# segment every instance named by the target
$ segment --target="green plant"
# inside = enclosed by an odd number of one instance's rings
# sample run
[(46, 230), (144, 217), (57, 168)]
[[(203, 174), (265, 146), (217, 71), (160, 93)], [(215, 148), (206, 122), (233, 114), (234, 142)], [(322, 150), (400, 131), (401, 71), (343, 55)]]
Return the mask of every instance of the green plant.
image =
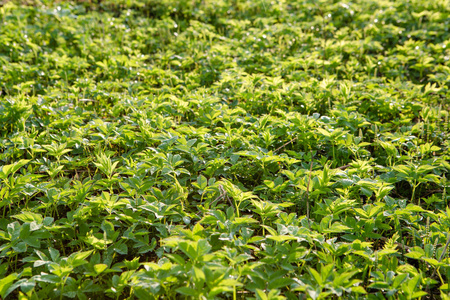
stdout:
[(73, 299), (108, 298), (125, 299), (319, 299), (327, 298), (378, 299), (448, 298), (450, 272), (449, 257), (449, 135), (450, 80), (448, 18), (450, 10), (447, 0), (285, 1), (250, 0), (246, 1), (118, 0), (88, 1), (83, 0), (0, 1), (0, 259), (0, 299)]

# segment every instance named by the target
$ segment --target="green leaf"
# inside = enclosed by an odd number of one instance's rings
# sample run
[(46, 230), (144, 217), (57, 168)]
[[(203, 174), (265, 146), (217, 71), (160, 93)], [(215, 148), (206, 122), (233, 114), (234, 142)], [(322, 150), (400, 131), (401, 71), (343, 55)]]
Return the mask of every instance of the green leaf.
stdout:
[(363, 287), (359, 286), (353, 286), (352, 288), (351, 286), (351, 291), (358, 294), (367, 294), (366, 290)]
[(260, 300), (269, 300), (269, 299), (265, 293), (263, 293), (265, 292), (259, 289), (256, 289), (255, 294), (257, 299)]
[(267, 235), (266, 238), (277, 242), (283, 242), (291, 240), (297, 240), (298, 238), (293, 236), (281, 235), (274, 236), (270, 235)]
[(404, 281), (405, 280), (406, 280), (409, 275), (406, 273), (402, 273), (404, 274), (398, 274), (400, 275), (396, 276), (392, 284), (392, 287), (396, 288), (400, 286)]
[(192, 270), (193, 272), (193, 279), (195, 283), (197, 289), (198, 288), (202, 288), (204, 283), (206, 279), (204, 272), (200, 269), (194, 266)]
[(31, 212), (25, 211), (20, 214), (10, 216), (17, 219), (23, 222), (32, 223), (30, 222), (35, 222), (39, 224), (41, 224), (43, 220), (42, 216), (39, 214)]
[(374, 289), (388, 289), (390, 285), (385, 282), (375, 282), (371, 284), (367, 287)]
[(407, 281), (402, 284), (402, 287), (408, 295), (412, 297), (412, 296), (415, 292), (415, 290), (418, 284), (420, 279), (420, 275), (417, 275), (411, 278)]
[(206, 239), (202, 239), (200, 240), (199, 240), (197, 245), (198, 257), (202, 257), (201, 256), (206, 254), (209, 253), (212, 248), (211, 246)]
[(52, 261), (56, 262), (59, 261), (60, 254), (59, 251), (53, 248), (49, 248), (49, 251)]
[(316, 270), (312, 268), (308, 268), (308, 269), (310, 273), (311, 274), (318, 285), (321, 286), (323, 285), (322, 278), (322, 277)]
[(180, 294), (187, 296), (197, 297), (199, 295), (197, 290), (187, 287), (181, 287), (177, 289), (176, 288), (176, 292), (178, 292)]
[(58, 276), (50, 274), (45, 274), (41, 275), (36, 275), (33, 277), (36, 281), (49, 283), (58, 284), (62, 281), (61, 280)]
[(234, 291), (233, 290), (233, 288), (228, 286), (219, 286), (217, 287), (213, 287), (208, 294), (211, 297), (213, 297), (221, 293), (230, 292)]
[(93, 252), (93, 250), (89, 250), (89, 251), (80, 252), (71, 254), (68, 258), (68, 263), (75, 267), (88, 263), (88, 262), (84, 260)]
[(173, 261), (181, 266), (184, 266), (186, 261), (185, 260), (184, 258), (177, 254), (169, 254), (167, 253), (164, 255)]
[(413, 295), (411, 297), (411, 299), (414, 299), (423, 297), (427, 295), (428, 295), (428, 293), (424, 291), (420, 291), (413, 293)]
[(268, 285), (269, 289), (278, 289), (289, 285), (295, 282), (294, 281), (294, 280), (290, 278), (278, 278), (274, 280), (271, 280)]
[(421, 248), (417, 246), (411, 248), (409, 253), (405, 254), (405, 256), (416, 259), (420, 259), (421, 257), (425, 256), (425, 251)]
[(35, 248), (40, 248), (41, 244), (39, 240), (40, 239), (38, 239), (34, 237), (30, 236), (31, 237), (24, 238), (23, 241), (28, 245)]
[(14, 174), (15, 173), (23, 166), (27, 164), (30, 160), (21, 159), (21, 160), (9, 165), (3, 165), (0, 172), (0, 179), (5, 179), (9, 176)]
[(94, 265), (94, 271), (98, 274), (99, 274), (106, 270), (109, 267), (105, 264), (98, 264)]
[(122, 244), (118, 244), (114, 245), (114, 251), (122, 255), (124, 255), (128, 254), (128, 248), (126, 244), (124, 243), (120, 243)]
[[(13, 273), (2, 279), (0, 279), (0, 296), (4, 299), (7, 295), (8, 288), (12, 285), (15, 280), (19, 278), (18, 274), (17, 273)], [(10, 290), (9, 292), (11, 292)]]
[(206, 177), (202, 176), (204, 175), (199, 175), (197, 178), (197, 183), (200, 189), (204, 190), (208, 185), (208, 181), (207, 181)]

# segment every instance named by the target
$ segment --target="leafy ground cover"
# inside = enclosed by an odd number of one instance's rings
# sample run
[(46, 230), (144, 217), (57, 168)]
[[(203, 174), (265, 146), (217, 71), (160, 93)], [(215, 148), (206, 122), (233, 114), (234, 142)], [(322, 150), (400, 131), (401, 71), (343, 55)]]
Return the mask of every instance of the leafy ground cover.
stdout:
[(139, 299), (362, 299), (449, 299), (450, 258), (449, 159), (450, 55), (449, 2), (445, 0), (352, 1), (310, 0), (203, 0), (105, 0), (98, 3), (41, 0), (3, 3), (0, 8), (0, 299), (90, 299), (94, 298)]

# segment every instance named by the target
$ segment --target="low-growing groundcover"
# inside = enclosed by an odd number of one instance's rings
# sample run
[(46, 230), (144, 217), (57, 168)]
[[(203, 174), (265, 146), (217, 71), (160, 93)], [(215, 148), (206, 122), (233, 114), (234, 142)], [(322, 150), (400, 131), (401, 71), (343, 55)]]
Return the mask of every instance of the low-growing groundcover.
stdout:
[(449, 158), (450, 57), (449, 0), (360, 0), (350, 1), (314, 0), (147, 0), (61, 1), (2, 1), (0, 12), (0, 296), (4, 299), (126, 299), (326, 299), (449, 299), (450, 259)]

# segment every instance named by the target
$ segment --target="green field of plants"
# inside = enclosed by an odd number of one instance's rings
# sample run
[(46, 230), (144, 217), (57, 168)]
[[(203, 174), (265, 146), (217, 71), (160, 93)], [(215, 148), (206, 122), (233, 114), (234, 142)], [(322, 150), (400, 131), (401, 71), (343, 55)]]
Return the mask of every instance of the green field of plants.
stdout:
[(134, 0), (74, 1), (0, 1), (0, 299), (404, 299), (450, 299), (450, 112), (450, 1), (446, 0)]

